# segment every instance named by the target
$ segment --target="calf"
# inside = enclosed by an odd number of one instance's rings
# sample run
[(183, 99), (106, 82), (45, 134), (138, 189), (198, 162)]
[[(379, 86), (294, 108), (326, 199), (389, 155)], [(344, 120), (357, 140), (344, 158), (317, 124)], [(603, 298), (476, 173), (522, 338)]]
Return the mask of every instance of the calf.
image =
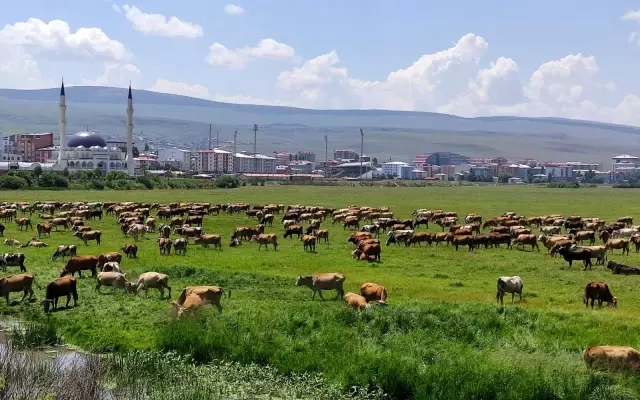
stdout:
[(583, 357), (587, 367), (591, 367), (609, 369), (628, 370), (637, 372), (640, 371), (640, 352), (633, 347), (621, 346), (593, 346), (585, 349)]
[(312, 233), (315, 237), (316, 236), (318, 243), (319, 241), (319, 239), (323, 239), (325, 244), (327, 244), (329, 240), (329, 231), (327, 230), (316, 230)]
[(58, 301), (59, 297), (66, 296), (67, 300), (65, 308), (69, 308), (69, 303), (72, 296), (73, 298), (73, 307), (77, 305), (78, 298), (77, 289), (77, 282), (75, 278), (70, 276), (64, 276), (66, 277), (59, 278), (47, 285), (45, 299), (43, 303), (45, 313), (56, 310), (58, 306)]
[(13, 292), (23, 292), (24, 294), (20, 302), (22, 302), (29, 294), (29, 300), (33, 299), (34, 293), (32, 287), (34, 280), (34, 275), (29, 273), (24, 273), (0, 278), (0, 297), (5, 297), (8, 306), (9, 303), (9, 295)]
[(117, 272), (122, 273), (122, 271), (119, 263), (115, 261), (112, 261), (102, 264), (101, 269), (100, 267), (101, 272)]
[(512, 304), (514, 301), (514, 297), (516, 293), (519, 295), (519, 300), (522, 301), (522, 297), (523, 283), (519, 276), (503, 276), (498, 279), (497, 284), (497, 292), (496, 297), (497, 301), (503, 304), (503, 298), (505, 293), (512, 293)]
[(343, 274), (337, 273), (323, 273), (304, 276), (298, 276), (296, 283), (296, 286), (307, 286), (313, 291), (312, 300), (314, 299), (317, 292), (323, 301), (324, 299), (322, 292), (324, 290), (335, 290), (337, 294), (336, 296), (336, 300), (344, 296), (343, 284), (346, 278)]
[(371, 307), (363, 296), (352, 292), (349, 292), (343, 296), (347, 304), (352, 307), (358, 312)]
[(593, 310), (595, 300), (599, 301), (598, 302), (598, 306), (601, 307), (603, 302), (607, 302), (607, 305), (610, 306), (617, 307), (617, 298), (612, 295), (606, 283), (602, 282), (591, 281), (586, 285), (584, 294), (583, 299), (585, 305), (588, 309), (589, 300), (591, 300), (591, 306)]

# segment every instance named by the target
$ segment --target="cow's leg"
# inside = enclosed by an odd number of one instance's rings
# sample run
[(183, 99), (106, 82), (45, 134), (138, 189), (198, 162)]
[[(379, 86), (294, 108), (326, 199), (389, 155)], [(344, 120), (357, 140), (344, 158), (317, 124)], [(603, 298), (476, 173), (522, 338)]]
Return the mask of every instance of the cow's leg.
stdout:
[(315, 296), (317, 291), (315, 290), (313, 290), (312, 300), (316, 299), (315, 298)]
[(29, 289), (27, 288), (23, 290), (23, 296), (20, 302), (22, 303), (29, 293)]
[[(67, 299), (65, 308), (69, 308), (69, 304), (71, 299), (71, 294), (69, 293), (67, 293)], [(56, 304), (58, 299), (56, 297), (55, 302)]]

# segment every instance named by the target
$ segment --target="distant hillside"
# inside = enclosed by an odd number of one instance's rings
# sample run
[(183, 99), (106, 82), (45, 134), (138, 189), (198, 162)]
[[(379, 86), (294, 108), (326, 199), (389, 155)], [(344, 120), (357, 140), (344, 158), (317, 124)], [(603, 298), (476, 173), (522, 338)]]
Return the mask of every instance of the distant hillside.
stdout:
[[(260, 125), (258, 150), (266, 153), (276, 150), (314, 150), (320, 159), (324, 158), (324, 134), (329, 135), (330, 148), (351, 147), (358, 151), (360, 146), (359, 128), (365, 129), (365, 153), (377, 156), (380, 160), (391, 158), (408, 160), (419, 153), (437, 151), (452, 151), (471, 156), (532, 157), (545, 160), (588, 160), (609, 163), (610, 157), (619, 153), (640, 153), (640, 129), (633, 127), (584, 121), (550, 118), (495, 117), (467, 118), (437, 113), (372, 110), (314, 110), (275, 106), (231, 104), (147, 91), (134, 91), (136, 133), (143, 129), (146, 139), (164, 144), (201, 144), (208, 136), (208, 124), (212, 123), (223, 141), (231, 141), (234, 129), (239, 131), (238, 140), (241, 148), (254, 139), (250, 130), (254, 123)], [(99, 87), (69, 87), (66, 92), (67, 96), (69, 132), (77, 131), (89, 128), (102, 131), (106, 136), (122, 136), (125, 128), (126, 89)], [(6, 133), (17, 131), (57, 131), (57, 104), (59, 89), (25, 90), (0, 89), (0, 126)]]

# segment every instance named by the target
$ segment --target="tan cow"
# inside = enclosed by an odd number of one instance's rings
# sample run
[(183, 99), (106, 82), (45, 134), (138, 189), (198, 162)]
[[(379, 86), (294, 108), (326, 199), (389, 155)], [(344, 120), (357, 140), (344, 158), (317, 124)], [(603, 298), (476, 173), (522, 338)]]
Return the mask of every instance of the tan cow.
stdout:
[(268, 244), (272, 244), (274, 248), (274, 251), (277, 251), (278, 244), (277, 241), (277, 235), (275, 234), (262, 234), (258, 235), (254, 235), (251, 237), (251, 241), (257, 242), (259, 245), (259, 251), (263, 245), (264, 245), (267, 251), (268, 251)]
[(221, 236), (218, 234), (204, 234), (194, 240), (194, 244), (201, 244), (203, 248), (207, 248), (210, 244), (214, 246), (214, 249), (217, 248), (222, 251), (222, 247)]
[(95, 289), (97, 291), (100, 293), (100, 287), (105, 286), (110, 286), (115, 289), (119, 289), (126, 290), (127, 282), (126, 277), (123, 273), (114, 271), (107, 271), (98, 273), (97, 278), (97, 283)]
[(30, 273), (23, 273), (0, 278), (0, 296), (5, 298), (8, 306), (9, 302), (9, 294), (13, 292), (23, 292), (24, 294), (20, 302), (22, 302), (29, 294), (29, 300), (33, 299), (34, 293), (32, 287), (34, 280), (34, 275)]
[(96, 240), (97, 245), (100, 245), (101, 239), (101, 231), (89, 231), (87, 232), (75, 232), (74, 235), (75, 236), (79, 238), (83, 241), (85, 245), (88, 245), (88, 241), (92, 240)]
[(609, 239), (606, 243), (606, 248), (612, 253), (614, 249), (621, 249), (624, 256), (625, 252), (628, 256), (629, 254), (629, 250), (630, 240), (628, 239)]
[(352, 292), (349, 292), (344, 295), (344, 298), (347, 304), (352, 307), (359, 312), (363, 310), (371, 307), (363, 296)]
[(636, 371), (640, 371), (640, 352), (633, 347), (621, 346), (595, 346), (586, 348), (583, 355), (587, 367)]
[(315, 252), (316, 243), (317, 239), (315, 236), (311, 235), (303, 235), (301, 239), (299, 239), (303, 242), (303, 246), (305, 253), (306, 251)]
[(360, 288), (360, 295), (364, 297), (367, 302), (376, 301), (381, 304), (386, 304), (387, 294), (386, 288), (384, 286), (374, 283), (364, 283)]
[(303, 285), (309, 287), (313, 292), (312, 301), (315, 297), (316, 293), (318, 293), (321, 299), (324, 300), (322, 293), (323, 290), (335, 290), (337, 293), (336, 299), (341, 298), (344, 296), (343, 284), (346, 278), (342, 273), (321, 273), (317, 274), (304, 276), (298, 276), (296, 283), (296, 286), (301, 286)]
[[(207, 304), (211, 304), (215, 306), (219, 312), (222, 312), (220, 301), (225, 292), (223, 288), (215, 286), (192, 286), (188, 287), (185, 287), (176, 301), (172, 302), (173, 307), (177, 310), (178, 317), (186, 311), (191, 311)], [(229, 299), (232, 293), (228, 290), (228, 297)]]
[(136, 281), (127, 285), (127, 289), (130, 291), (135, 291), (137, 297), (142, 289), (145, 291), (145, 297), (148, 297), (148, 290), (154, 288), (159, 290), (161, 299), (164, 299), (164, 290), (168, 289), (168, 298), (171, 298), (171, 288), (168, 284), (168, 275), (156, 272), (147, 272), (140, 275)]
[(186, 256), (188, 244), (188, 240), (185, 238), (179, 238), (173, 241), (174, 253), (177, 255), (181, 253), (182, 253), (182, 255)]
[(15, 221), (18, 226), (20, 227), (20, 231), (24, 230), (23, 229), (23, 226), (27, 231), (30, 227), (31, 230), (33, 230), (33, 227), (30, 219), (28, 218), (17, 218)]

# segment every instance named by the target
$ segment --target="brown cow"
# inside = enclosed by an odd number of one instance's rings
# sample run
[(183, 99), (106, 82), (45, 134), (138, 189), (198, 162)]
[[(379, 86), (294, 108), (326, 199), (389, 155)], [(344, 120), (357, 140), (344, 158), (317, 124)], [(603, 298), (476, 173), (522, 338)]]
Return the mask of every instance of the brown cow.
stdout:
[(136, 244), (132, 243), (129, 243), (124, 245), (121, 249), (125, 255), (129, 258), (137, 258), (137, 254), (138, 248)]
[(590, 245), (594, 245), (595, 243), (595, 232), (593, 231), (588, 230), (584, 231), (578, 231), (575, 235), (574, 239), (582, 245), (583, 241), (588, 240)]
[[(190, 287), (185, 287), (176, 301), (172, 302), (172, 304), (177, 311), (179, 317), (181, 315), (186, 311), (190, 311), (207, 304), (211, 304), (215, 306), (219, 312), (222, 312), (220, 301), (224, 294), (224, 289), (216, 286), (192, 286)], [(229, 299), (232, 293), (229, 290), (228, 297)]]
[(386, 288), (384, 286), (374, 283), (364, 283), (360, 288), (360, 294), (365, 298), (367, 302), (376, 301), (381, 304), (386, 304), (387, 294)]
[(18, 226), (20, 227), (20, 231), (24, 230), (23, 229), (23, 226), (27, 231), (30, 227), (32, 231), (33, 229), (33, 227), (30, 219), (28, 218), (17, 218), (15, 221)]
[(585, 349), (583, 356), (587, 367), (636, 371), (640, 371), (640, 352), (633, 347), (621, 346), (593, 346)]
[(352, 292), (349, 292), (344, 295), (344, 298), (347, 304), (352, 307), (359, 312), (363, 310), (371, 307), (363, 296)]
[(317, 229), (319, 230), (315, 230), (311, 233), (318, 239), (319, 242), (319, 239), (324, 239), (324, 243), (328, 244), (329, 238), (329, 231), (327, 230), (321, 230)]
[(432, 240), (433, 242), (432, 235), (432, 234), (428, 232), (414, 232), (406, 243), (407, 246), (411, 244), (415, 246), (417, 243), (420, 247), (422, 242), (426, 242), (427, 243), (431, 246)]
[(305, 253), (306, 251), (315, 252), (316, 243), (317, 239), (315, 236), (311, 235), (303, 235), (301, 239), (301, 240), (303, 242), (303, 246)]
[(518, 246), (522, 246), (524, 251), (524, 246), (527, 245), (531, 245), (532, 247), (532, 252), (535, 247), (538, 251), (540, 251), (539, 247), (537, 243), (537, 239), (535, 235), (531, 234), (522, 234), (512, 240), (511, 245), (512, 246), (516, 245), (516, 249)]
[(103, 265), (107, 262), (111, 262), (116, 261), (114, 262), (120, 263), (122, 260), (122, 256), (120, 253), (116, 252), (107, 252), (105, 253), (101, 253), (98, 257), (98, 261), (96, 265), (98, 269), (102, 270)]
[(37, 229), (38, 237), (42, 237), (45, 233), (46, 234), (50, 237), (51, 237), (51, 231), (53, 226), (49, 223), (38, 223), (36, 227)]
[(172, 243), (171, 239), (162, 237), (164, 238), (159, 238), (157, 239), (159, 250), (161, 255), (170, 255), (170, 254)]
[(467, 235), (453, 235), (453, 237), (451, 240), (451, 244), (455, 246), (457, 252), (459, 248), (459, 246), (468, 246), (469, 251), (472, 251), (474, 249), (474, 245), (473, 236)]
[(173, 241), (174, 252), (177, 256), (180, 252), (182, 255), (186, 256), (188, 244), (188, 240), (185, 238), (179, 238)]
[(217, 248), (222, 251), (222, 247), (221, 236), (218, 234), (204, 234), (194, 240), (194, 244), (201, 244), (203, 248), (207, 248), (210, 244), (214, 246), (214, 249)]
[(605, 245), (608, 251), (609, 250), (612, 254), (614, 249), (622, 249), (622, 253), (624, 256), (625, 252), (628, 256), (629, 254), (629, 248), (630, 240), (628, 239), (609, 239), (606, 243)]
[(303, 285), (308, 287), (313, 291), (312, 300), (314, 299), (317, 292), (323, 301), (324, 299), (322, 292), (324, 290), (336, 290), (337, 294), (335, 299), (342, 298), (344, 294), (343, 285), (346, 278), (345, 275), (338, 273), (322, 273), (318, 274), (303, 276), (298, 276), (296, 283), (296, 286), (301, 286)]
[(21, 274), (11, 275), (6, 277), (0, 278), (0, 296), (5, 298), (8, 306), (9, 302), (9, 294), (13, 292), (23, 292), (24, 294), (20, 302), (24, 301), (27, 295), (29, 295), (29, 300), (33, 299), (34, 293), (32, 287), (34, 280), (34, 275), (30, 273), (23, 273)]
[(360, 243), (358, 248), (352, 252), (353, 257), (360, 260), (375, 261), (381, 262), (381, 248), (378, 243), (374, 243), (366, 244)]
[(259, 244), (259, 251), (263, 245), (264, 245), (267, 251), (268, 251), (268, 244), (272, 244), (274, 248), (274, 251), (277, 251), (278, 244), (277, 241), (277, 235), (275, 234), (261, 234), (257, 235), (253, 235), (250, 240), (256, 242)]
[(75, 236), (79, 238), (83, 241), (85, 245), (88, 245), (87, 241), (91, 240), (95, 240), (98, 246), (99, 244), (100, 246), (101, 238), (101, 231), (90, 231), (86, 232), (75, 232), (74, 235)]
[(583, 299), (585, 305), (588, 309), (589, 300), (591, 300), (591, 306), (593, 310), (594, 304), (594, 300), (597, 300), (599, 306), (602, 306), (603, 301), (607, 302), (608, 306), (617, 307), (617, 298), (611, 294), (607, 284), (605, 282), (601, 282), (591, 281), (586, 285), (584, 294)]
[(98, 257), (91, 255), (86, 255), (82, 256), (75, 256), (70, 259), (62, 270), (61, 269), (60, 278), (70, 274), (73, 276), (77, 272), (81, 278), (81, 271), (88, 270), (92, 272), (92, 276), (95, 277), (98, 263)]
[(66, 277), (59, 278), (47, 285), (45, 299), (43, 302), (44, 312), (47, 313), (51, 310), (54, 311), (57, 309), (59, 297), (66, 296), (67, 300), (65, 308), (69, 308), (69, 302), (73, 296), (73, 307), (77, 305), (78, 298), (77, 289), (77, 282), (75, 278), (70, 276), (64, 276)]

